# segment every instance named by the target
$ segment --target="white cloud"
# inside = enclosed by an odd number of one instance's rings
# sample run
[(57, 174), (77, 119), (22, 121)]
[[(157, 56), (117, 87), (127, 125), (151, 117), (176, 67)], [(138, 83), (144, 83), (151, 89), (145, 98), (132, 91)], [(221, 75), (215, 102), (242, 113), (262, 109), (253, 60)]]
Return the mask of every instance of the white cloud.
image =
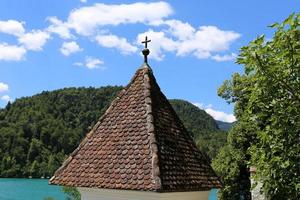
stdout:
[(9, 90), (9, 86), (6, 84), (2, 82), (0, 82), (0, 92), (7, 92)]
[(20, 35), (24, 34), (25, 30), (23, 26), (23, 23), (15, 20), (9, 20), (5, 21), (0, 21), (0, 32), (1, 32), (17, 36), (22, 36)]
[(178, 43), (167, 37), (166, 36), (164, 32), (156, 32), (150, 29), (147, 32), (139, 34), (137, 37), (137, 43), (141, 44), (139, 43), (145, 39), (145, 35), (146, 36), (151, 39), (151, 43), (148, 47), (151, 53), (150, 53), (149, 57), (159, 61), (163, 60), (165, 51), (171, 52), (172, 51), (176, 51)]
[(19, 61), (23, 59), (27, 51), (27, 50), (38, 51), (42, 50), (42, 48), (45, 44), (50, 38), (50, 34), (46, 31), (37, 30), (33, 30), (30, 32), (26, 32), (23, 26), (24, 22), (20, 22), (15, 20), (9, 20), (5, 21), (0, 21), (0, 32), (6, 33), (9, 34), (16, 36), (18, 40), (20, 45), (9, 45), (5, 43), (0, 43), (0, 60), (9, 61)]
[[(73, 30), (80, 36), (87, 36), (91, 41), (95, 41), (100, 45), (107, 48), (115, 48), (121, 51), (121, 53), (126, 54), (137, 52), (137, 44), (132, 44), (125, 38), (121, 36), (117, 36), (111, 32), (110, 28), (115, 26), (140, 23), (152, 27), (146, 32), (138, 34), (137, 39), (138, 46), (146, 34), (153, 42), (148, 46), (151, 52), (150, 57), (162, 61), (166, 53), (172, 52), (179, 56), (194, 56), (199, 59), (212, 59), (216, 61), (225, 61), (233, 59), (234, 54), (228, 54), (230, 45), (240, 37), (240, 34), (229, 30), (222, 30), (215, 26), (201, 26), (197, 29), (190, 24), (176, 19), (167, 19), (174, 11), (169, 3), (161, 1), (148, 3), (142, 2), (127, 4), (109, 4), (97, 3), (91, 6), (86, 6), (75, 9), (70, 12), (68, 18), (65, 22), (61, 21), (56, 17), (51, 17), (48, 19), (52, 24), (48, 27), (48, 31), (59, 34), (62, 38), (68, 38), (73, 37), (69, 31)], [(219, 55), (218, 53), (226, 51), (226, 55)]]
[(13, 45), (9, 45), (5, 43), (0, 44), (0, 62), (1, 60), (6, 61), (19, 61), (23, 59), (26, 53), (26, 49), (24, 47), (20, 46)]
[(159, 2), (147, 3), (137, 2), (139, 3), (127, 4), (106, 4), (98, 3), (91, 6), (79, 8), (72, 11), (69, 16), (67, 22), (69, 26), (76, 30), (78, 34), (87, 36), (95, 33), (97, 29), (107, 25), (113, 25), (115, 26), (121, 24), (147, 23), (154, 21), (160, 20), (168, 16), (173, 13), (171, 6), (165, 2)]
[(85, 61), (86, 61), (85, 66), (90, 69), (93, 69), (101, 67), (99, 66), (105, 63), (101, 60), (96, 58), (88, 57), (87, 57)]
[[(80, 62), (76, 62), (72, 65), (79, 66), (84, 66), (88, 68), (89, 69), (93, 69), (100, 68), (100, 67), (100, 66), (104, 64), (105, 63), (101, 60), (97, 58), (90, 57), (86, 57), (84, 63)], [(106, 69), (103, 67), (101, 67), (103, 69)]]
[(210, 104), (206, 106), (202, 103), (192, 103), (196, 106), (199, 107), (199, 108), (204, 110), (216, 120), (223, 121), (223, 122), (227, 122), (231, 123), (236, 121), (236, 117), (232, 114), (229, 114), (222, 111), (220, 111), (213, 109), (212, 105)]
[(110, 48), (115, 48), (119, 50), (124, 54), (128, 54), (133, 53), (137, 51), (137, 47), (134, 46), (130, 44), (127, 40), (127, 39), (110, 34), (111, 35), (99, 35), (95, 38), (99, 45)]
[(88, 1), (86, 0), (80, 0), (81, 3), (86, 3)]
[(209, 57), (212, 52), (216, 52), (228, 50), (231, 43), (241, 36), (239, 34), (232, 31), (225, 31), (221, 30), (217, 27), (213, 26), (201, 26), (190, 38), (181, 42), (179, 47), (177, 50), (177, 55), (184, 56), (182, 55), (190, 54), (194, 54), (198, 59)]
[(72, 42), (64, 42), (61, 48), (60, 49), (61, 53), (66, 56), (68, 56), (72, 54), (83, 50), (79, 47), (79, 45), (74, 41), (70, 41)]
[(232, 54), (223, 55), (219, 55), (219, 54), (212, 56), (212, 59), (218, 62), (228, 61), (235, 60), (237, 56), (235, 53), (230, 53)]
[[(193, 56), (199, 59), (211, 59), (219, 62), (233, 60), (237, 55), (230, 52), (230, 45), (240, 37), (240, 34), (229, 30), (222, 30), (215, 26), (201, 26), (197, 28), (186, 22), (175, 19), (168, 18), (174, 11), (168, 2), (159, 1), (161, 2), (140, 2), (128, 4), (111, 4), (97, 3), (91, 6), (85, 6), (74, 9), (70, 12), (67, 20), (63, 21), (54, 16), (46, 18), (51, 23), (45, 30), (33, 30), (29, 32), (25, 31), (22, 23), (14, 20), (0, 21), (0, 31), (16, 35), (19, 42), (25, 50), (40, 51), (53, 34), (57, 34), (63, 39), (74, 39), (80, 36), (86, 37), (93, 42), (97, 42), (101, 47), (118, 49), (123, 54), (127, 54), (136, 53), (138, 49), (137, 47), (146, 34), (152, 41), (149, 46), (150, 52), (150, 58), (162, 61), (167, 53), (173, 53), (177, 56)], [(111, 33), (111, 28), (120, 25), (136, 24), (137, 22), (150, 28), (144, 33), (137, 34), (135, 43), (131, 43), (128, 39), (122, 36)], [(65, 42), (60, 50), (66, 56), (81, 50), (77, 43)], [(87, 0), (81, 0), (84, 4)]]
[(192, 38), (195, 33), (196, 29), (189, 24), (190, 23), (185, 23), (179, 20), (168, 20), (160, 22), (162, 23), (159, 24), (162, 25), (164, 24), (169, 26), (168, 33), (182, 41)]
[(215, 120), (219, 120), (220, 121), (232, 123), (232, 122), (236, 121), (236, 117), (232, 114), (230, 114), (220, 111), (215, 110), (211, 108), (209, 108), (205, 109), (206, 112), (212, 116)]
[(12, 101), (12, 98), (8, 95), (4, 95), (1, 97), (1, 101), (2, 100), (6, 102)]
[[(199, 59), (210, 58), (215, 60), (223, 58), (219, 56), (212, 57), (211, 54), (215, 52), (225, 51), (229, 49), (230, 44), (241, 36), (239, 34), (232, 31), (224, 31), (214, 26), (202, 26), (196, 31), (192, 26), (187, 23), (184, 23), (178, 20), (169, 20), (165, 22), (160, 22), (160, 24), (166, 24), (170, 26), (169, 30), (164, 30), (157, 32), (150, 30), (144, 33), (139, 34), (137, 38), (138, 41), (142, 41), (146, 35), (153, 40), (149, 48), (154, 59), (158, 60), (162, 60), (165, 52), (170, 52), (175, 51), (177, 56), (182, 56), (193, 55)], [(186, 27), (187, 32), (184, 31), (183, 27)], [(229, 59), (229, 57), (225, 57), (227, 58), (222, 59)], [(172, 39), (173, 36), (176, 39)]]
[(78, 66), (83, 66), (84, 64), (80, 62), (76, 62), (74, 63), (73, 64), (73, 65)]
[(46, 29), (51, 33), (55, 33), (58, 34), (61, 38), (65, 39), (69, 39), (74, 37), (70, 32), (68, 25), (68, 24), (63, 22), (56, 17), (50, 17), (46, 19), (52, 24)]
[(26, 49), (36, 51), (41, 51), (43, 46), (44, 46), (48, 39), (50, 39), (50, 37), (49, 33), (39, 30), (34, 30), (30, 32), (23, 35), (18, 38), (19, 42), (24, 45)]

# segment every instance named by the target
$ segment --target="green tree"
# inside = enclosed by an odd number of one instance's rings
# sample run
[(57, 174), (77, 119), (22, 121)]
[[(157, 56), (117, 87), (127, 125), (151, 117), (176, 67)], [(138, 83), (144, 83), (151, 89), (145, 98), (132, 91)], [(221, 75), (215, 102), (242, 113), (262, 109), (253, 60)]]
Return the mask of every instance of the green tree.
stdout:
[[(237, 61), (240, 64), (244, 65), (245, 70), (243, 75), (234, 74), (231, 81), (225, 81), (219, 90), (219, 94), (229, 102), (235, 103), (235, 113), (238, 120), (238, 124), (243, 123), (242, 129), (235, 132), (236, 137), (231, 137), (231, 142), (229, 133), (228, 145), (237, 150), (246, 153), (245, 157), (241, 157), (241, 162), (237, 166), (248, 164), (248, 166), (253, 165), (257, 167), (256, 180), (262, 182), (263, 186), (262, 190), (268, 199), (288, 199), (292, 200), (300, 198), (300, 149), (299, 147), (300, 141), (300, 37), (299, 14), (293, 14), (286, 19), (283, 23), (276, 23), (270, 26), (276, 30), (272, 39), (266, 41), (264, 36), (259, 37), (253, 41), (247, 46), (243, 47)], [(216, 166), (223, 164), (216, 160), (215, 166), (225, 177), (230, 175), (230, 171), (228, 167), (224, 166)], [(234, 191), (234, 185), (223, 180), (226, 188), (230, 188)], [(228, 160), (233, 155), (228, 153)], [(221, 194), (225, 191), (221, 189)], [(235, 177), (239, 177), (237, 173)]]
[(242, 53), (238, 61), (240, 64), (244, 64), (248, 74), (253, 73), (254, 88), (249, 100), (249, 104), (247, 110), (250, 116), (249, 120), (258, 125), (259, 129), (257, 133), (258, 142), (251, 147), (252, 162), (257, 168), (257, 177), (263, 184), (263, 191), (269, 199), (300, 199), (300, 150), (299, 146), (300, 142), (300, 46), (300, 25), (299, 23), (300, 15), (292, 15), (281, 24), (277, 23), (271, 26), (277, 29), (272, 41), (266, 42), (263, 36), (254, 41), (248, 46), (242, 49)]
[(27, 154), (27, 160), (31, 161), (35, 160), (35, 159), (39, 154), (41, 150), (42, 146), (42, 143), (37, 139), (33, 138), (30, 144), (29, 150)]
[(220, 151), (216, 157), (213, 161), (213, 167), (222, 180), (224, 187), (220, 189), (218, 193), (219, 199), (225, 200), (229, 199), (234, 200), (247, 199), (251, 199), (251, 195), (250, 191), (251, 187), (249, 165), (250, 158), (249, 149), (252, 143), (255, 143), (256, 139), (256, 135), (257, 127), (253, 124), (249, 124), (242, 119), (236, 124), (235, 124), (228, 134), (227, 143)]
[(222, 147), (216, 158), (213, 161), (213, 165), (212, 165), (217, 174), (221, 177), (223, 186), (218, 192), (218, 199), (225, 200), (229, 199), (232, 200), (240, 200), (241, 198), (241, 192), (240, 168), (244, 163), (245, 156), (244, 156), (243, 152), (242, 152), (238, 149), (233, 148), (230, 144), (227, 145), (223, 147)]
[(81, 200), (81, 195), (79, 191), (74, 187), (68, 187), (64, 186), (63, 188), (62, 186), (62, 190), (67, 196), (65, 200)]

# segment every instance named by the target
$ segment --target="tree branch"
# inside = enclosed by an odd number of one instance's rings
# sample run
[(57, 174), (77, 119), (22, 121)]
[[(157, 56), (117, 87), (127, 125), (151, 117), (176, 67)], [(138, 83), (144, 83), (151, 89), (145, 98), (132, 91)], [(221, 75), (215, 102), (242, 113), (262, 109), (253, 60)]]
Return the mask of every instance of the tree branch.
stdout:
[(262, 71), (266, 73), (266, 75), (269, 75), (274, 79), (280, 83), (282, 83), (282, 86), (288, 91), (289, 91), (292, 96), (297, 100), (298, 100), (298, 101), (300, 105), (300, 98), (294, 90), (283, 80), (279, 79), (275, 76), (274, 76), (271, 74), (267, 73), (261, 60), (257, 53), (255, 51), (255, 56)]

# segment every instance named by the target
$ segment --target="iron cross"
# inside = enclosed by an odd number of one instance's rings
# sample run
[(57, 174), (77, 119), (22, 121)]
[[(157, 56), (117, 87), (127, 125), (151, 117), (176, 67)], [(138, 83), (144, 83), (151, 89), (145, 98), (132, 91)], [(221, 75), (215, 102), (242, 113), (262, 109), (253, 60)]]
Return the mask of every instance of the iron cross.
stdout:
[(149, 38), (146, 36), (145, 39), (146, 40), (141, 42), (144, 44), (145, 44), (145, 48), (147, 48), (147, 44), (152, 41), (147, 39)]

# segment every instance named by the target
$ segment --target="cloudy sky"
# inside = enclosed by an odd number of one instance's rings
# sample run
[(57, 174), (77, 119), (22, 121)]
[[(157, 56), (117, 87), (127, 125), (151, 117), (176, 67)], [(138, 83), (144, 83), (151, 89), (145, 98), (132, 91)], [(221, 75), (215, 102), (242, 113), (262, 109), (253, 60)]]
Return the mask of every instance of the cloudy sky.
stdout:
[(204, 109), (216, 119), (231, 122), (235, 120), (233, 113), (233, 107), (217, 96), (217, 88), (235, 72), (241, 72), (243, 68), (234, 62), (240, 48), (259, 35), (265, 33), (267, 37), (272, 38), (272, 30), (266, 26), (275, 22), (284, 20), (290, 13), (300, 10), (300, 2), (279, 0), (273, 1), (250, 0), (246, 1), (235, 0), (219, 1), (215, 0), (165, 1), (124, 1), (64, 0), (0, 0), (0, 107), (4, 107), (8, 101), (12, 101), (23, 96), (30, 96), (45, 90), (52, 90), (67, 87), (91, 86), (96, 87), (111, 85), (126, 85), (136, 70), (142, 63), (141, 49), (143, 48), (140, 42), (146, 34), (152, 41), (149, 46), (151, 52), (149, 62), (162, 89), (168, 98), (177, 98), (187, 100)]

